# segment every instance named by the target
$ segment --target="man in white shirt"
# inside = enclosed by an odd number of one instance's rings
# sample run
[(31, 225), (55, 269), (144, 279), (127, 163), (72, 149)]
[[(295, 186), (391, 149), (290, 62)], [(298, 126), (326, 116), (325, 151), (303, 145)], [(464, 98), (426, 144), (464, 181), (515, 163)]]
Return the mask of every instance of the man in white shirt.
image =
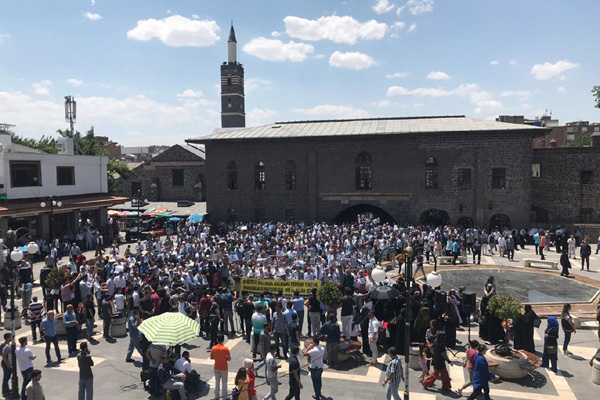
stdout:
[(182, 357), (177, 360), (174, 365), (175, 371), (176, 369), (179, 373), (183, 373), (186, 375), (190, 374), (192, 371), (192, 369), (190, 361), (189, 352), (185, 350), (182, 354)]
[(372, 354), (372, 359), (370, 365), (376, 365), (378, 356), (378, 350), (377, 343), (379, 331), (379, 322), (375, 316), (374, 311), (370, 310), (368, 315), (369, 321), (368, 334), (369, 344)]
[(22, 399), (28, 398), (26, 396), (26, 388), (32, 378), (32, 373), (34, 368), (33, 361), (36, 357), (33, 353), (31, 349), (27, 348), (27, 338), (22, 336), (19, 340), (20, 347), (15, 350), (16, 358), (18, 365), (23, 377), (23, 380), (21, 394)]
[(262, 400), (276, 400), (276, 396), (278, 389), (279, 383), (277, 377), (277, 370), (281, 367), (278, 363), (274, 355), (275, 355), (277, 348), (277, 344), (271, 344), (270, 347), (269, 352), (266, 357), (266, 381), (270, 387), (270, 392)]
[(321, 393), (322, 383), (322, 376), (324, 363), (323, 360), (325, 352), (324, 348), (319, 344), (319, 339), (315, 337), (312, 344), (311, 343), (303, 354), (308, 357), (309, 363), (309, 370), (311, 374), (311, 378), (313, 383), (313, 387), (315, 394), (313, 397), (317, 400), (321, 400), (323, 397)]

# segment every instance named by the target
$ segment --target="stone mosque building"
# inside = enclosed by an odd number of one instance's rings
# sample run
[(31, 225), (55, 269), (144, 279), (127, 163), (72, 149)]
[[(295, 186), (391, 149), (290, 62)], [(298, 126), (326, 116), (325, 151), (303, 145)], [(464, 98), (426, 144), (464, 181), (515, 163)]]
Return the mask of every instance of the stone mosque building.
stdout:
[(593, 136), (593, 147), (545, 149), (532, 149), (532, 139), (548, 134), (549, 129), (525, 125), (475, 119), (463, 116), (442, 116), (279, 122), (269, 125), (245, 128), (244, 69), (237, 59), (237, 43), (232, 25), (228, 43), (228, 61), (221, 65), (222, 126), (209, 135), (186, 140), (190, 144), (205, 145), (205, 171), (207, 211), (212, 221), (322, 221), (331, 222), (354, 221), (359, 213), (371, 212), (386, 220), (406, 224), (442, 224), (477, 225), (483, 227), (506, 226), (517, 227), (600, 222), (600, 135)]

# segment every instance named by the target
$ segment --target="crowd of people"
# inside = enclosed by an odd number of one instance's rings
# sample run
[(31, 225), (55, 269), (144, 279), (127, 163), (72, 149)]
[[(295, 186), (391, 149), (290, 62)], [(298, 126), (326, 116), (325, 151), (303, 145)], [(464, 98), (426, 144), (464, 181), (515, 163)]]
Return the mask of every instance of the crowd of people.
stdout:
[[(43, 294), (42, 303), (35, 297), (26, 301), (34, 342), (38, 331), (46, 344), (46, 362), (52, 363), (50, 351), (53, 344), (58, 362), (62, 357), (57, 342), (56, 322), (58, 318), (66, 329), (69, 355), (85, 353), (77, 349), (78, 327), (85, 325), (86, 341), (79, 346), (92, 342), (96, 320), (102, 320), (104, 338), (111, 341), (111, 324), (115, 317), (126, 318), (130, 345), (123, 361), (132, 362), (135, 351), (141, 357), (143, 374), (149, 381), (149, 391), (156, 395), (165, 390), (177, 392), (182, 399), (200, 387), (200, 375), (192, 368), (188, 352), (148, 342), (138, 328), (142, 321), (165, 312), (179, 312), (200, 322), (199, 336), (206, 338), (215, 366), (215, 398), (226, 398), (233, 394), (226, 386), (231, 355), (225, 345), (225, 336), (242, 335), (249, 346), (250, 357), (236, 373), (234, 396), (251, 400), (256, 395), (255, 380), (263, 367), (270, 390), (268, 398), (274, 400), (278, 389), (277, 359), (286, 359), (290, 365), (290, 392), (286, 399), (298, 398), (302, 387), (298, 360), (304, 339), (311, 338), (303, 354), (307, 357), (315, 398), (321, 399), (321, 376), (325, 365), (337, 368), (340, 342), (361, 340), (363, 353), (374, 366), (384, 349), (390, 357), (384, 382), (389, 398), (398, 398), (398, 387), (403, 378), (402, 366), (397, 357), (405, 352), (405, 317), (410, 316), (411, 340), (422, 343), (419, 353), (423, 372), (420, 381), (424, 388), (430, 388), (440, 376), (443, 389), (450, 389), (447, 352), (465, 344), (457, 341), (457, 331), (468, 325), (472, 311), (465, 303), (465, 287), (443, 293), (427, 285), (426, 279), (408, 288), (408, 295), (386, 300), (374, 300), (370, 295), (377, 285), (390, 285), (404, 293), (405, 276), (375, 284), (370, 272), (381, 259), (392, 260), (410, 245), (414, 250), (417, 273), (425, 262), (435, 263), (438, 256), (470, 254), (479, 263), (481, 254), (497, 252), (511, 258), (517, 248), (531, 243), (542, 253), (544, 233), (535, 231), (462, 229), (455, 227), (403, 227), (381, 223), (376, 219), (365, 219), (346, 225), (271, 223), (224, 225), (181, 223), (174, 234), (123, 245), (116, 239), (109, 247), (98, 246), (95, 259), (87, 261), (79, 242), (50, 245), (40, 277)], [(241, 278), (335, 282), (341, 293), (341, 324), (319, 299), (315, 288), (308, 294), (275, 292), (249, 293), (236, 289)], [(491, 344), (502, 342), (507, 337), (502, 322), (485, 308), (496, 291), (494, 279), (489, 278), (478, 314), (481, 339)], [(489, 375), (481, 360), (486, 351), (485, 345), (471, 341), (465, 365), (471, 375), (475, 391), (486, 391)], [(530, 349), (533, 345), (532, 325), (538, 316), (526, 307), (525, 314), (514, 322), (515, 346)], [(92, 397), (91, 368), (86, 366), (80, 381), (79, 399)], [(18, 267), (22, 285), (34, 283), (30, 260), (26, 256)], [(48, 287), (46, 280), (51, 270), (64, 268), (69, 275), (60, 286)], [(8, 382), (10, 371), (5, 369), (4, 381)]]

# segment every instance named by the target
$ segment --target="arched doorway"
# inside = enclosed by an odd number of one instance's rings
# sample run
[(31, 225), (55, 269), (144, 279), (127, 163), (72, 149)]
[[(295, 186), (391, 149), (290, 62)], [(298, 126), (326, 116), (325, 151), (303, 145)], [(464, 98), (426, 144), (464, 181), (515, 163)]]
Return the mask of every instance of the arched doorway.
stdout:
[(472, 228), (474, 225), (473, 219), (469, 217), (463, 217), (465, 216), (458, 218), (457, 225), (458, 227), (467, 228)]
[(357, 222), (360, 215), (368, 214), (370, 213), (379, 218), (381, 223), (387, 222), (390, 223), (394, 223), (395, 219), (386, 211), (378, 207), (368, 204), (359, 204), (347, 208), (338, 213), (333, 220), (333, 224), (349, 223), (353, 223)]
[(422, 213), (420, 217), (420, 225), (437, 226), (442, 226), (449, 225), (450, 219), (448, 213), (442, 210), (431, 209)]
[(511, 226), (511, 222), (509, 217), (503, 214), (494, 214), (490, 220), (490, 230), (495, 229), (499, 229), (510, 228)]

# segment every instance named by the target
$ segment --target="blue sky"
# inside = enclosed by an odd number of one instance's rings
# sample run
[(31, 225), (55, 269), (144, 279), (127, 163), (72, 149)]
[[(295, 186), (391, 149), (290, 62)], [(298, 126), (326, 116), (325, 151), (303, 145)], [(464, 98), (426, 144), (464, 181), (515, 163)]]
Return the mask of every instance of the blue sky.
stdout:
[(184, 139), (208, 134), (219, 125), (219, 64), (226, 60), (229, 25), (233, 19), (238, 41), (238, 59), (245, 65), (247, 125), (259, 125), (281, 120), (462, 114), (487, 120), (501, 114), (523, 114), (529, 117), (539, 116), (547, 110), (562, 122), (580, 120), (600, 121), (600, 110), (594, 108), (590, 88), (600, 83), (600, 34), (596, 28), (600, 2), (595, 0), (568, 1), (550, 0), (231, 0), (225, 1), (93, 0), (3, 1), (0, 17), (0, 122), (15, 124), (17, 133), (35, 138), (67, 126), (63, 118), (63, 97), (71, 93), (78, 102), (78, 130), (83, 131), (93, 124), (97, 132), (125, 145), (182, 143)]

